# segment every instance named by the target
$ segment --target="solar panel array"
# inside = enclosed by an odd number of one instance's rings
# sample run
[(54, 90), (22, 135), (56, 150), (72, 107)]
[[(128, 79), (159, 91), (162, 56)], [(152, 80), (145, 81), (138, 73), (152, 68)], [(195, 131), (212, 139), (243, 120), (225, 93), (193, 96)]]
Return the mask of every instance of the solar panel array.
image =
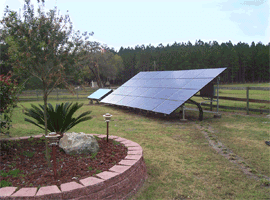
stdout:
[(192, 70), (170, 71), (161, 71), (141, 72), (136, 75), (106, 97), (100, 102), (104, 103), (113, 104), (115, 105), (124, 106), (146, 110), (155, 112), (159, 113), (170, 114), (183, 104), (217, 76), (227, 68), (216, 68), (214, 69), (202, 69)]
[(88, 99), (93, 100), (99, 100), (99, 101), (114, 91), (111, 89), (99, 89), (87, 97)]

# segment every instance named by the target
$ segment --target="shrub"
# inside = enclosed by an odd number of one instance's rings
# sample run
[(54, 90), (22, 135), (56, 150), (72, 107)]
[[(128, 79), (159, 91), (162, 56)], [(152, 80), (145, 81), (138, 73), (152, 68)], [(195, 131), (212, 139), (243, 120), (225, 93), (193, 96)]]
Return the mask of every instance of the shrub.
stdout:
[[(55, 132), (61, 135), (62, 138), (63, 134), (64, 133), (76, 125), (84, 121), (90, 120), (93, 117), (89, 116), (88, 116), (91, 112), (92, 111), (88, 111), (83, 113), (77, 117), (73, 117), (74, 113), (78, 110), (84, 105), (82, 104), (78, 104), (77, 102), (74, 104), (68, 102), (60, 104), (56, 104), (55, 109), (49, 102), (47, 109), (47, 116), (48, 130), (52, 132)], [(36, 120), (36, 122), (31, 120), (25, 117), (25, 121), (27, 121), (39, 127), (44, 130), (45, 129), (44, 110), (44, 105), (39, 105), (39, 107), (36, 106), (32, 104), (31, 105), (32, 108), (28, 109), (25, 115), (31, 117)]]
[(17, 84), (16, 80), (11, 80), (12, 76), (10, 72), (8, 75), (0, 75), (0, 124), (0, 133), (2, 133), (8, 135), (9, 133), (9, 129), (11, 128), (11, 124), (12, 120), (11, 121), (12, 112), (17, 103), (18, 99), (18, 93), (21, 91), (22, 87)]

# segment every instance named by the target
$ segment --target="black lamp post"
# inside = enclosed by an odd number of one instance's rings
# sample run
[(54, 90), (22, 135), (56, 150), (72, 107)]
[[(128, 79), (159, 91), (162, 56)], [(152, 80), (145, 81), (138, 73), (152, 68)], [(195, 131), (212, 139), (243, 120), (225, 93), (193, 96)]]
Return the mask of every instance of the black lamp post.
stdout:
[(44, 137), (48, 138), (49, 142), (50, 142), (50, 146), (52, 146), (52, 150), (53, 164), (54, 177), (56, 180), (57, 176), (56, 163), (56, 147), (58, 144), (58, 142), (60, 135), (55, 133), (56, 132), (50, 132), (52, 133), (48, 133), (50, 134)]
[(107, 142), (108, 142), (109, 128), (109, 122), (112, 116), (112, 115), (109, 114), (109, 113), (105, 113), (107, 114), (103, 115), (105, 122), (107, 122)]

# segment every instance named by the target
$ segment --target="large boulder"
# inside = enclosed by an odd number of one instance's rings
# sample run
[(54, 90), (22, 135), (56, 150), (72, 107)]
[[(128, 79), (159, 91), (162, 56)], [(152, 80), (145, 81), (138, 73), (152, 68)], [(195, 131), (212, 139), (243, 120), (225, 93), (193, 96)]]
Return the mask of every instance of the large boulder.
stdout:
[(82, 133), (77, 133), (73, 132), (71, 133), (65, 133), (64, 136), (60, 139), (59, 143), (59, 147), (63, 149), (65, 152), (66, 153), (71, 155), (78, 154), (89, 154), (98, 152), (99, 148), (99, 146), (97, 140), (91, 135), (86, 134), (81, 132)]

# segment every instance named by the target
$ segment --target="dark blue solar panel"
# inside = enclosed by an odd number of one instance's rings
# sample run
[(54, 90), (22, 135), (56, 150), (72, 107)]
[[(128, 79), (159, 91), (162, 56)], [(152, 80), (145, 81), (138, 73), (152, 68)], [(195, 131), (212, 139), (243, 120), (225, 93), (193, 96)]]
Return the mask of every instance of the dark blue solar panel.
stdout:
[(192, 97), (192, 96), (198, 92), (198, 90), (192, 90), (182, 89), (178, 91), (171, 96), (170, 95), (169, 100), (183, 100), (183, 101), (187, 100)]
[(169, 73), (168, 77), (167, 75), (166, 78), (167, 80), (169, 77), (169, 79), (173, 78), (174, 79), (184, 76), (188, 71), (189, 70), (182, 70), (180, 71), (171, 71), (173, 72)]
[(115, 96), (111, 99), (110, 100), (111, 103), (114, 104), (115, 104), (125, 97), (126, 96), (118, 95), (113, 95)]
[(226, 69), (227, 68), (216, 68), (212, 69), (206, 69), (203, 73), (199, 74), (196, 78), (214, 78), (220, 74), (220, 73)]
[(138, 89), (134, 90), (130, 96), (139, 96), (146, 92), (149, 88), (136, 88)]
[(133, 79), (140, 79), (144, 77), (147, 73), (148, 72), (141, 72), (139, 73), (132, 78)]
[(121, 99), (121, 100), (116, 103), (116, 105), (128, 106), (127, 105), (127, 104), (135, 99), (136, 97), (129, 96), (125, 96), (125, 97)]
[(148, 82), (150, 82), (150, 80), (148, 79), (138, 79), (136, 83), (136, 86), (139, 87), (147, 87), (148, 86)]
[(161, 80), (162, 79), (150, 79), (145, 85), (145, 87), (163, 87)]
[(118, 95), (114, 95), (113, 93), (109, 95), (108, 96), (101, 100), (101, 102), (111, 102), (111, 99), (115, 97), (116, 96)]
[(140, 72), (112, 93), (103, 99), (101, 102), (106, 103), (119, 105), (142, 109), (162, 113), (169, 114), (174, 111), (206, 85), (211, 81), (218, 75), (227, 68), (221, 68), (219, 69), (199, 69), (193, 70), (171, 71)]
[(165, 78), (170, 75), (173, 71), (160, 71), (162, 72), (158, 74), (154, 77), (152, 77), (156, 79)]
[(122, 86), (132, 86), (137, 84), (135, 83), (139, 80), (137, 79), (130, 79), (130, 80), (123, 84)]
[(154, 96), (154, 98), (161, 99), (167, 99), (172, 95), (178, 91), (178, 89), (164, 89), (162, 90)]
[(131, 93), (136, 89), (138, 88), (136, 87), (119, 87), (119, 88), (115, 90), (112, 94), (123, 94), (127, 95)]
[(205, 71), (205, 69), (198, 69), (196, 70), (188, 70), (186, 73), (179, 77), (180, 78), (196, 78), (197, 76)]
[(130, 107), (137, 108), (143, 103), (141, 102), (139, 97), (135, 97), (134, 99), (126, 104), (126, 106)]
[(140, 95), (140, 96), (145, 97), (152, 97), (158, 93), (163, 89), (161, 88), (150, 88), (145, 92)]
[(179, 107), (185, 102), (183, 101), (176, 101), (166, 100), (154, 109), (151, 111), (162, 113), (169, 114), (171, 113)]
[(160, 83), (163, 87), (164, 88), (181, 88), (183, 87), (193, 79), (161, 79), (160, 82), (162, 83)]
[(147, 110), (151, 110), (150, 111), (157, 107), (159, 105), (163, 102), (165, 101), (163, 99), (159, 99), (147, 98), (139, 97), (135, 99), (137, 100), (132, 102), (134, 103), (130, 105), (135, 105), (134, 107), (141, 109)]
[(152, 72), (148, 72), (144, 77), (143, 75), (143, 79), (151, 79), (158, 75), (159, 74), (161, 73), (158, 71), (154, 71)]
[(212, 79), (208, 79), (210, 78), (206, 79), (195, 79), (184, 86), (183, 88), (188, 89), (194, 89), (199, 90), (210, 82)]
[(103, 99), (105, 97), (110, 94), (113, 90), (111, 89), (99, 89), (87, 97), (88, 99), (99, 100)]

